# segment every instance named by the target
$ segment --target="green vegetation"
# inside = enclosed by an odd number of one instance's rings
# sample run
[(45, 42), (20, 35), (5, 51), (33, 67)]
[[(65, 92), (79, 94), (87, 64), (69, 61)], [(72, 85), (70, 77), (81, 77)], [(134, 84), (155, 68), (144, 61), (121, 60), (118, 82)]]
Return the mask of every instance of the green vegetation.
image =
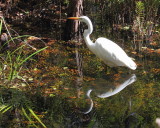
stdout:
[[(86, 128), (97, 127), (106, 127), (110, 128), (119, 127), (131, 127), (150, 128), (155, 126), (155, 119), (160, 117), (160, 109), (159, 96), (160, 82), (159, 78), (160, 74), (160, 64), (159, 66), (160, 51), (159, 47), (160, 43), (160, 27), (159, 23), (160, 11), (160, 0), (146, 0), (142, 1), (128, 0), (104, 0), (100, 1), (84, 0), (84, 14), (88, 16), (92, 19), (94, 26), (94, 33), (90, 36), (93, 40), (101, 36), (106, 37), (115, 41), (123, 47), (127, 53), (133, 57), (138, 66), (137, 70), (132, 72), (123, 67), (112, 68), (108, 67), (89, 51), (86, 47), (83, 41), (72, 41), (64, 42), (62, 39), (69, 7), (71, 1), (67, 0), (61, 0), (57, 1), (49, 0), (46, 1), (42, 0), (38, 1), (32, 0), (27, 3), (23, 0), (9, 2), (11, 9), (7, 4), (4, 15), (0, 20), (0, 35), (6, 33), (8, 36), (8, 40), (4, 42), (0, 41), (0, 127), (12, 128), (29, 127), (57, 128), (74, 127), (82, 127)], [(118, 81), (133, 72), (137, 77), (137, 81), (133, 84), (127, 87), (119, 93), (111, 97), (105, 98), (98, 98), (95, 91), (90, 94), (94, 104), (93, 110), (88, 114), (83, 114), (84, 111), (88, 109), (90, 105), (90, 101), (86, 96), (86, 91), (91, 88), (99, 89), (102, 85), (95, 82), (99, 78), (114, 82), (115, 85), (118, 85)], [(83, 65), (78, 65), (76, 59), (80, 59)], [(105, 84), (102, 86), (113, 86)], [(116, 87), (115, 86), (110, 89), (110, 91)], [(104, 92), (105, 88), (102, 87)], [(79, 75), (81, 72), (82, 76)]]
[[(1, 17), (0, 32), (0, 34), (3, 28), (2, 26), (4, 25), (6, 30), (7, 30), (8, 34), (11, 37), (10, 40), (6, 40), (6, 43), (5, 41), (3, 45), (1, 42), (1, 48), (0, 47), (1, 53), (0, 67), (1, 74), (0, 72), (1, 79), (0, 83), (1, 89), (1, 97), (2, 99), (0, 103), (0, 114), (2, 119), (3, 115), (9, 111), (14, 111), (12, 110), (18, 111), (21, 113), (20, 114), (25, 116), (29, 121), (29, 125), (33, 124), (32, 125), (38, 128), (38, 126), (36, 126), (34, 122), (36, 122), (31, 119), (31, 116), (35, 118), (44, 128), (46, 128), (46, 127), (42, 122), (40, 118), (36, 115), (30, 106), (30, 102), (28, 105), (28, 101), (27, 99), (23, 93), (19, 91), (11, 89), (9, 88), (23, 89), (23, 83), (18, 81), (20, 80), (24, 81), (26, 83), (28, 82), (23, 79), (24, 76), (21, 74), (21, 70), (23, 72), (27, 69), (24, 69), (24, 63), (25, 63), (29, 60), (35, 55), (36, 55), (40, 52), (46, 49), (48, 47), (45, 47), (35, 51), (35, 52), (28, 54), (27, 54), (23, 51), (27, 49), (25, 48), (30, 45), (25, 42), (27, 42), (26, 38), (23, 42), (21, 39), (28, 37), (32, 37), (28, 35), (21, 36), (17, 36), (13, 38), (10, 34), (10, 33), (6, 25), (6, 23), (3, 17)], [(12, 93), (11, 96), (12, 98), (7, 101), (3, 101), (3, 92), (4, 90)], [(11, 49), (4, 51), (3, 50), (7, 47), (12, 46), (9, 44), (13, 43), (16, 45), (15, 43), (17, 40), (21, 40), (23, 44), (21, 45), (17, 44), (18, 47), (14, 47)], [(30, 113), (30, 116), (29, 113), (28, 115), (26, 111), (27, 109)], [(2, 35), (1, 37), (1, 41), (2, 41)], [(19, 121), (20, 119), (16, 120)], [(33, 48), (32, 45), (31, 48)]]

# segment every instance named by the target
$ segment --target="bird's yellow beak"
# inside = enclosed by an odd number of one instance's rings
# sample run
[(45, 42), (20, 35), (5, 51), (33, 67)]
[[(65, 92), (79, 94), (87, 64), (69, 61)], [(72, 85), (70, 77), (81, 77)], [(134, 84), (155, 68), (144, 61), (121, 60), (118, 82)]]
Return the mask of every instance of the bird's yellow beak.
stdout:
[(81, 18), (77, 17), (68, 17), (67, 19), (75, 20), (79, 20)]

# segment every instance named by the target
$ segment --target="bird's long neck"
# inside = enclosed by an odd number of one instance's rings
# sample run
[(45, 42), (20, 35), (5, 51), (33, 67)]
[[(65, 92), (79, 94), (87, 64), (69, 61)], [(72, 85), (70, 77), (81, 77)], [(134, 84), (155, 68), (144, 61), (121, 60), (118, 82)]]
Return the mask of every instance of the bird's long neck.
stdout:
[(95, 49), (93, 48), (95, 44), (91, 41), (90, 37), (90, 33), (91, 34), (93, 30), (93, 26), (90, 20), (86, 21), (88, 22), (84, 22), (88, 25), (88, 29), (84, 30), (84, 35), (83, 33), (84, 39), (89, 49), (92, 51)]

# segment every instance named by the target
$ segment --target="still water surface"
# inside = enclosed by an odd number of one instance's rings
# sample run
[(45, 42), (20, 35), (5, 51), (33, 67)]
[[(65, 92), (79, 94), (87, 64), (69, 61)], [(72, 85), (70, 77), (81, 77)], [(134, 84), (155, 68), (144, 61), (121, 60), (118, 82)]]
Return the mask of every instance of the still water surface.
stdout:
[[(122, 128), (151, 128), (157, 126), (155, 120), (160, 117), (160, 99), (159, 94), (160, 86), (159, 73), (160, 75), (159, 64), (159, 54), (148, 54), (140, 52), (133, 56), (138, 66), (137, 70), (132, 71), (125, 67), (109, 68), (102, 62), (85, 48), (79, 50), (65, 46), (65, 44), (59, 42), (55, 42), (50, 46), (52, 50), (47, 57), (38, 57), (40, 63), (35, 63), (32, 67), (35, 71), (29, 76), (33, 78), (29, 83), (26, 90), (13, 87), (14, 88), (1, 88), (1, 105), (6, 105), (8, 109), (4, 113), (1, 117), (0, 125), (2, 128), (36, 127), (43, 127), (30, 110), (33, 110), (35, 113), (48, 128)], [(29, 114), (26, 117), (25, 113)], [(134, 55), (129, 52), (129, 54)]]

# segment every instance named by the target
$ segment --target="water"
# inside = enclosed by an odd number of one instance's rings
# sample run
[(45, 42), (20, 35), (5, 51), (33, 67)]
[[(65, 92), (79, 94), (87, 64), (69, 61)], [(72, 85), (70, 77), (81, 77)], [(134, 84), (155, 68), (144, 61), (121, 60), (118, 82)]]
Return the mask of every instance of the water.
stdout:
[[(23, 81), (15, 80), (9, 89), (1, 85), (0, 97), (1, 111), (2, 112), (0, 124), (1, 128), (20, 127), (42, 127), (44, 125), (49, 128), (73, 128), (118, 128), (116, 127), (125, 128), (140, 127), (145, 128), (156, 127), (155, 120), (160, 117), (159, 112), (160, 103), (159, 102), (159, 92), (160, 86), (159, 79), (159, 65), (158, 60), (159, 56), (155, 53), (147, 54), (141, 52), (134, 55), (136, 63), (139, 65), (136, 71), (132, 71), (125, 67), (109, 68), (87, 49), (84, 46), (77, 51), (73, 48), (69, 47), (65, 45), (66, 42), (56, 41), (51, 43), (49, 49), (39, 54), (37, 59), (41, 63), (33, 62), (29, 67), (30, 73), (22, 72), (25, 74), (20, 74), (21, 78), (26, 78), (28, 84)], [(82, 64), (79, 68), (77, 67), (76, 54), (78, 51), (83, 57), (79, 60)], [(41, 121), (37, 120), (37, 116)], [(23, 88), (23, 84), (26, 84)]]

